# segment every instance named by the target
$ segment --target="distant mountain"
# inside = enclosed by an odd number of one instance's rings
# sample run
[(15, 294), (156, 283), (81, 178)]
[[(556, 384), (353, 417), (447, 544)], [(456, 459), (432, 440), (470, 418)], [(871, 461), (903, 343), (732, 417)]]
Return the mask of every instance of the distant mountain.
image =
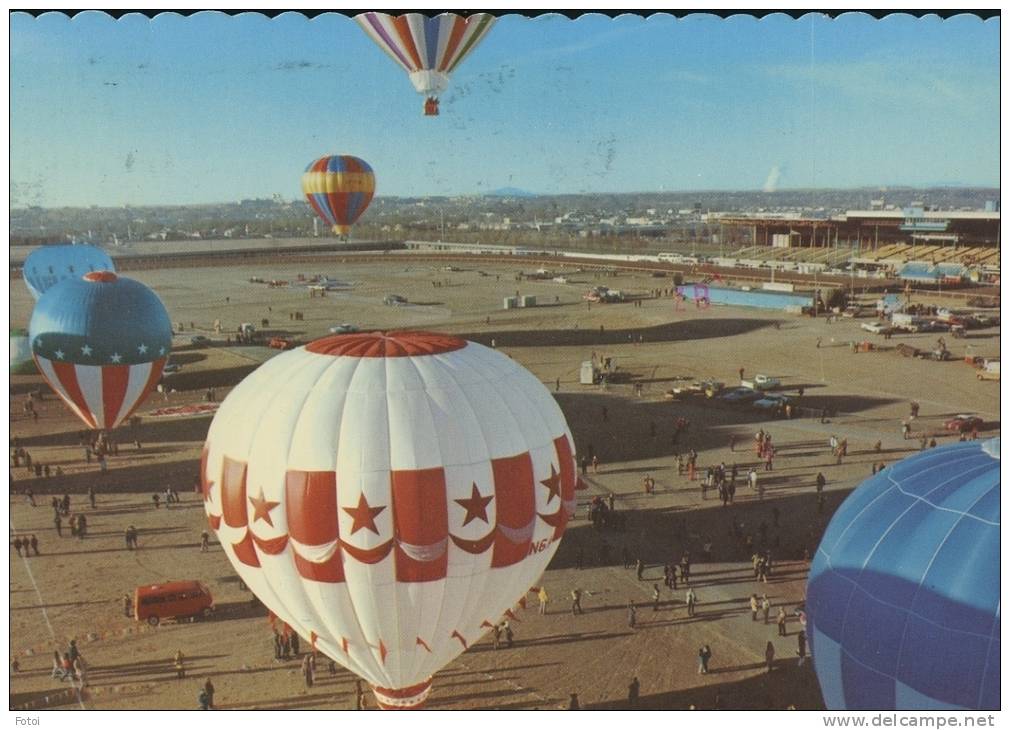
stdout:
[(485, 193), (483, 197), (500, 197), (523, 198), (533, 198), (538, 197), (539, 194), (513, 187), (504, 187)]

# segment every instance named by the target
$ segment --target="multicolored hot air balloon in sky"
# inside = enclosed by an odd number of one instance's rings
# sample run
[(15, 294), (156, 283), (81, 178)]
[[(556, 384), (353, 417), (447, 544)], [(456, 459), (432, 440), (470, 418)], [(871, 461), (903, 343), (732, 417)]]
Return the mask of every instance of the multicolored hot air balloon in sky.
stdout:
[(29, 336), (32, 352), (39, 370), (68, 407), (91, 429), (112, 429), (129, 417), (158, 382), (171, 348), (172, 330), (168, 313), (156, 294), (140, 282), (104, 270), (63, 281), (50, 289), (39, 299), (30, 321)]
[(28, 290), (36, 301), (51, 287), (68, 278), (76, 278), (93, 271), (115, 271), (114, 263), (108, 253), (98, 247), (88, 244), (61, 244), (59, 245), (45, 245), (31, 252), (26, 258), (22, 268), (22, 275)]
[(318, 216), (329, 225), (336, 234), (346, 236), (351, 227), (366, 210), (372, 199), (375, 189), (375, 177), (372, 168), (362, 159), (348, 155), (332, 155), (317, 159), (308, 166), (302, 176), (302, 189), (310, 205)]
[(406, 71), (417, 92), (425, 96), (424, 115), (429, 116), (438, 115), (438, 97), (448, 88), (449, 76), (474, 49), (486, 35), (495, 21), (495, 17), (483, 12), (464, 17), (451, 13), (444, 13), (434, 17), (428, 17), (419, 13), (410, 13), (397, 16), (375, 12), (368, 12), (355, 16), (355, 20), (386, 54)]
[(382, 708), (412, 708), (425, 704), (433, 674), (475, 643), (523, 598), (548, 565), (574, 512), (577, 476), (572, 437), (560, 408), (544, 385), (526, 369), (495, 350), (450, 336), (419, 331), (334, 335), (272, 358), (251, 374), (227, 396), (210, 426), (201, 466), (206, 513), (227, 556), (243, 580), (271, 611), (323, 652), (371, 683)]

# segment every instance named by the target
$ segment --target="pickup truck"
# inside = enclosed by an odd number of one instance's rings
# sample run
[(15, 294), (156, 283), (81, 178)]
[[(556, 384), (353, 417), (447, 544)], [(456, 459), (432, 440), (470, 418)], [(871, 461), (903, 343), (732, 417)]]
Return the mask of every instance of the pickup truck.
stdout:
[(765, 390), (781, 386), (781, 381), (777, 378), (772, 377), (765, 375), (759, 374), (750, 380), (741, 380), (741, 387), (748, 388), (754, 390)]
[(282, 350), (288, 350), (294, 347), (294, 345), (292, 341), (288, 339), (280, 337), (272, 337), (268, 344), (272, 348)]

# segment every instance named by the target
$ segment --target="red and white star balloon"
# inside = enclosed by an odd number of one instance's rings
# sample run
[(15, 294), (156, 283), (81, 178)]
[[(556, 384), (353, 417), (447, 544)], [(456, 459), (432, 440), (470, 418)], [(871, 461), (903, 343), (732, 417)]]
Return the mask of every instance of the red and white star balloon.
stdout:
[(450, 336), (415, 331), (332, 336), (275, 357), (248, 376), (222, 404), (210, 428), (202, 460), (206, 512), (228, 556), (245, 583), (277, 615), (328, 655), (371, 683), (382, 707), (415, 707), (425, 703), (433, 674), (473, 644), (540, 579), (574, 511), (577, 476), (571, 433), (552, 395), (530, 372), (495, 350)]

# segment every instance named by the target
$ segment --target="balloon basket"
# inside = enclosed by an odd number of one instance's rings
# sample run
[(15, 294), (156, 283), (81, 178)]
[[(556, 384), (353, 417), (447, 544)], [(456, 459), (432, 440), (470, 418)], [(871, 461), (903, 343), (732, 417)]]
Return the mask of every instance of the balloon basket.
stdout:
[(431, 689), (431, 678), (421, 683), (403, 688), (390, 689), (372, 685), (372, 689), (379, 708), (383, 710), (416, 710), (423, 709)]

